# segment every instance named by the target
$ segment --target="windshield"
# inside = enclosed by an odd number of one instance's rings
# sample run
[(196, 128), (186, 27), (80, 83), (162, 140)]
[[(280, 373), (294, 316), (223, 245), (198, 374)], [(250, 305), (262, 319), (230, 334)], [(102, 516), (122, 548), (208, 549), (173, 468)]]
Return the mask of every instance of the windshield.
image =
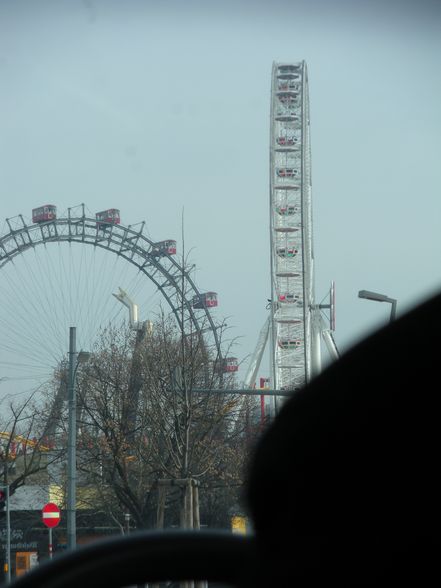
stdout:
[[(89, 527), (107, 533), (184, 525), (183, 495), (200, 502), (200, 526), (242, 529), (247, 516), (241, 497), (249, 452), (280, 407), (271, 395), (246, 395), (263, 381), (269, 390), (297, 390), (336, 358), (322, 340), (321, 362), (315, 345), (313, 309), (319, 312), (339, 354), (439, 288), (441, 151), (440, 9), (437, 2), (262, 1), (253, 6), (247, 1), (202, 2), (198, 0), (158, 2), (102, 0), (0, 1), (0, 170), (0, 412), (1, 447), (0, 471), (4, 484), (14, 484), (11, 508), (32, 518), (50, 500), (67, 509), (66, 476), (55, 448), (66, 447), (69, 437), (68, 393), (74, 378), (78, 399), (76, 442), (79, 458), (79, 542)], [(17, 520), (16, 554), (20, 542), (38, 552), (38, 532), (25, 539), (25, 526)], [(75, 354), (89, 352), (88, 360), (69, 367), (70, 328), (76, 328)], [(42, 479), (30, 477), (23, 455), (37, 454), (38, 442)], [(57, 536), (57, 550), (69, 542), (64, 514)], [(376, 295), (358, 298), (360, 290)], [(136, 501), (127, 499), (135, 486)]]

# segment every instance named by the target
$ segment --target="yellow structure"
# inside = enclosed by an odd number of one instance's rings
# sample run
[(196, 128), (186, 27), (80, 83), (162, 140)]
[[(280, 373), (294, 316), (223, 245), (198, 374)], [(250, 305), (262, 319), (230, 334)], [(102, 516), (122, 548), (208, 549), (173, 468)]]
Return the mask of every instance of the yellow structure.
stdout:
[(16, 575), (17, 577), (21, 576), (34, 567), (38, 564), (38, 559), (37, 552), (33, 552), (27, 551), (29, 552), (16, 552)]
[(247, 532), (247, 522), (246, 517), (238, 515), (236, 515), (231, 518), (231, 528), (233, 533), (246, 534)]

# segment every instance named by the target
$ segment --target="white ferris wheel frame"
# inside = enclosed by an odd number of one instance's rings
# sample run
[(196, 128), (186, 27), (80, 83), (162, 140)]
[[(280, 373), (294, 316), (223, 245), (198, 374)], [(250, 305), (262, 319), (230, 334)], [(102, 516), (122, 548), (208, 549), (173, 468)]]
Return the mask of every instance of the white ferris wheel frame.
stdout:
[(271, 277), (270, 331), (271, 343), (271, 373), (272, 387), (277, 390), (295, 390), (301, 388), (321, 369), (320, 354), (320, 323), (314, 298), (314, 266), (312, 224), (311, 178), (311, 165), (308, 82), (306, 62), (293, 63), (273, 63), (271, 89), (270, 172), (270, 221)]

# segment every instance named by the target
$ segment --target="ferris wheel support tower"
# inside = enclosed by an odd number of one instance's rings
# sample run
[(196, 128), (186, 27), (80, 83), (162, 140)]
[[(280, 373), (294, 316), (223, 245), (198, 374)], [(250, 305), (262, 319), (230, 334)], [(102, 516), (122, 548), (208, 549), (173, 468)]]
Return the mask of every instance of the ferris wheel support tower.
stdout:
[(271, 102), (270, 161), (270, 231), (271, 253), (271, 291), (270, 320), (272, 385), (273, 389), (292, 390), (300, 388), (321, 370), (320, 343), (321, 332), (320, 311), (314, 302), (314, 264), (312, 230), (311, 173), (308, 82), (306, 63), (302, 61), (297, 63), (274, 63), (272, 70)]

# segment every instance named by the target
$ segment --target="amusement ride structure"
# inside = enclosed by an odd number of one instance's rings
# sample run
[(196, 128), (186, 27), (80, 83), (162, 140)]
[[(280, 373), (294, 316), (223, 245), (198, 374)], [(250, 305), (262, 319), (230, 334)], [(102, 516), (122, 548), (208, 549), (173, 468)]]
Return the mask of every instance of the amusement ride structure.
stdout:
[[(67, 265), (48, 257), (53, 244), (68, 247), (70, 253), (79, 243), (79, 249), (111, 253), (127, 267), (135, 271), (138, 281), (149, 282), (157, 296), (167, 304), (184, 336), (200, 335), (223, 371), (231, 373), (238, 370), (237, 358), (223, 357), (220, 344), (221, 324), (217, 324), (211, 312), (218, 304), (216, 292), (198, 290), (191, 276), (192, 267), (176, 260), (176, 240), (153, 241), (146, 233), (143, 223), (125, 226), (121, 222), (119, 210), (113, 208), (91, 214), (83, 204), (58, 215), (55, 205), (47, 204), (32, 210), (32, 222), (19, 215), (6, 221), (6, 230), (0, 236), (0, 269), (2, 273), (0, 323), (3, 333), (8, 333), (7, 340), (0, 340), (1, 381), (10, 379), (7, 366), (14, 366), (19, 349), (21, 358), (27, 338), (32, 349), (29, 355), (30, 369), (42, 363), (41, 354), (55, 336), (56, 327), (62, 330), (60, 349), (65, 353), (68, 327), (78, 322), (70, 315), (63, 323), (53, 297), (59, 292), (60, 306), (74, 307), (73, 298), (83, 290), (100, 302), (98, 308), (93, 311), (76, 302), (76, 308), (88, 313), (82, 320), (88, 328), (94, 320), (106, 318), (105, 306), (111, 299), (118, 308), (109, 313), (121, 313), (121, 303), (129, 309), (131, 327), (138, 331), (142, 329), (133, 300), (142, 296), (137, 288), (128, 286), (128, 279), (99, 260), (86, 268), (82, 258), (70, 258)], [(268, 317), (262, 329), (244, 381), (243, 389), (253, 388), (263, 355), (269, 341), (270, 363), (269, 387), (276, 391), (290, 392), (302, 387), (321, 370), (321, 340), (325, 342), (332, 360), (338, 357), (332, 333), (335, 327), (335, 289), (332, 283), (327, 304), (317, 304), (314, 292), (314, 259), (312, 234), (311, 159), (307, 66), (303, 61), (296, 63), (273, 63), (271, 82), (270, 175), (269, 217), (270, 221), (271, 296)], [(23, 292), (20, 267), (23, 275), (35, 277), (31, 292)], [(103, 295), (94, 294), (114, 275), (124, 284), (108, 281)], [(22, 319), (22, 331), (18, 325), (19, 308), (29, 306)], [(35, 317), (43, 318), (44, 326), (40, 331), (32, 322)], [(18, 274), (17, 280), (5, 271), (8, 266), (14, 266)], [(28, 251), (33, 259), (21, 266), (19, 260), (28, 257)], [(57, 265), (59, 269), (59, 283), (52, 277)], [(26, 366), (22, 360), (18, 364), (25, 378)], [(76, 262), (79, 276), (70, 275)], [(61, 359), (53, 354), (52, 368)], [(15, 350), (11, 342), (14, 334), (17, 342)], [(62, 285), (67, 283), (67, 292), (62, 291)], [(44, 251), (38, 259), (37, 250)]]
[(80, 348), (89, 349), (100, 328), (106, 328), (117, 316), (119, 325), (127, 321), (121, 302), (130, 309), (130, 327), (139, 331), (143, 324), (137, 317), (137, 305), (132, 304), (132, 298), (143, 303), (144, 312), (162, 314), (164, 305), (174, 318), (183, 337), (198, 336), (211, 356), (225, 372), (237, 371), (237, 359), (223, 357), (220, 343), (222, 324), (218, 324), (212, 311), (218, 306), (217, 293), (198, 290), (191, 274), (194, 266), (188, 266), (177, 257), (176, 240), (153, 241), (146, 233), (145, 223), (125, 226), (121, 222), (119, 209), (110, 209), (93, 214), (82, 204), (58, 215), (55, 205), (47, 204), (33, 210), (31, 220), (22, 215), (6, 220), (5, 229), (0, 236), (0, 296), (2, 303), (0, 310), (0, 354), (1, 380), (5, 387), (17, 389), (17, 379), (34, 380), (33, 386), (50, 378), (66, 352), (69, 326), (78, 325), (79, 336), (89, 334), (89, 339), (80, 341)]
[(269, 303), (269, 315), (262, 330), (246, 377), (245, 386), (253, 386), (266, 345), (270, 340), (270, 388), (277, 390), (295, 390), (301, 387), (321, 370), (321, 338), (325, 341), (332, 359), (338, 356), (332, 334), (335, 324), (335, 291), (332, 283), (327, 304), (316, 304), (314, 292), (314, 261), (312, 231), (311, 172), (308, 82), (306, 62), (295, 63), (274, 63), (272, 68), (271, 93), (270, 164), (270, 197), (269, 201), (271, 262), (271, 299)]

